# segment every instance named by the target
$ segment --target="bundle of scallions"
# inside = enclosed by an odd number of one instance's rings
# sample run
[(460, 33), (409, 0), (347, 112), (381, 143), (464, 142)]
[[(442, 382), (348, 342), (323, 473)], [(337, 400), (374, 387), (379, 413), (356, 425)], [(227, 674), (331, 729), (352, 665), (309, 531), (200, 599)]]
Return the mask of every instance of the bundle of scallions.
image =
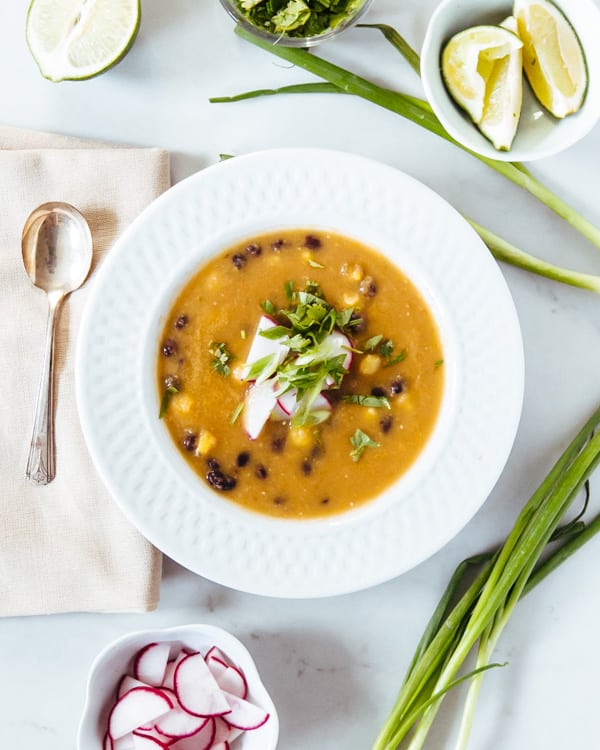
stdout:
[[(344, 93), (358, 96), (408, 119), (469, 153), (505, 177), (529, 192), (573, 226), (577, 231), (600, 248), (600, 230), (540, 182), (520, 163), (494, 160), (474, 153), (463, 147), (449, 135), (425, 100), (377, 85), (306, 50), (275, 45), (258, 37), (238, 26), (235, 31), (241, 37), (285, 60), (312, 73), (323, 80), (319, 82), (292, 85), (275, 89), (263, 89), (230, 96), (211, 98), (214, 103), (231, 102), (273, 94), (323, 93)], [(482, 238), (496, 259), (559, 282), (600, 293), (600, 276), (575, 271), (546, 262), (520, 249), (469, 218), (465, 217)], [(361, 27), (379, 29), (388, 41), (400, 52), (415, 70), (419, 74), (419, 56), (396, 30), (385, 24), (365, 25)]]

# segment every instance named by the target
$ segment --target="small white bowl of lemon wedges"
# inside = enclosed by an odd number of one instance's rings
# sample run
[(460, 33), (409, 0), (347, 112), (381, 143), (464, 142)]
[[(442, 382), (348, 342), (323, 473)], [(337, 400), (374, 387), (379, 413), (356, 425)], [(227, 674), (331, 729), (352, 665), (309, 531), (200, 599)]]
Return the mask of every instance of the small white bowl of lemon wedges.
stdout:
[(443, 0), (431, 17), (421, 54), (421, 74), (427, 99), (436, 115), (450, 135), (463, 146), (483, 156), (504, 161), (531, 161), (557, 154), (585, 136), (600, 118), (600, 10), (593, 0)]

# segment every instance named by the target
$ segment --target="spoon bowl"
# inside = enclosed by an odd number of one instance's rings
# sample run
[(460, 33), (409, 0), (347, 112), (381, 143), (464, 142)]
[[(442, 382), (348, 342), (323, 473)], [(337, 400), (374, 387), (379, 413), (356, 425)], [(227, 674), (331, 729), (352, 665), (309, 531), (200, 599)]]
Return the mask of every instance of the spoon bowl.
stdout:
[(33, 284), (47, 294), (49, 306), (45, 352), (37, 400), (33, 431), (26, 473), (28, 479), (37, 485), (46, 485), (55, 478), (54, 399), (54, 379), (53, 375), (55, 330), (61, 305), (67, 295), (81, 286), (87, 277), (92, 263), (93, 245), (90, 229), (85, 219), (79, 211), (69, 204), (60, 202), (50, 202), (37, 207), (26, 220), (22, 236), (22, 256), (25, 269)]

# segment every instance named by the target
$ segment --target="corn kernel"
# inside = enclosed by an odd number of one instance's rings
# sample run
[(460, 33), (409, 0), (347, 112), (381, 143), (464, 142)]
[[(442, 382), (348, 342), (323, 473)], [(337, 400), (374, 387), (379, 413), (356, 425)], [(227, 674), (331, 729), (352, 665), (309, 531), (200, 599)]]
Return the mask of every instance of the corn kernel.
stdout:
[(188, 414), (192, 409), (194, 405), (194, 401), (191, 396), (185, 393), (177, 393), (172, 398), (169, 408), (181, 414)]
[(360, 299), (358, 293), (353, 293), (345, 292), (343, 295), (343, 301), (345, 305), (352, 306), (357, 305)]
[(364, 276), (364, 270), (360, 264), (354, 264), (344, 263), (341, 268), (341, 274), (347, 276), (353, 280), (357, 281), (361, 281)]
[(292, 444), (297, 447), (307, 447), (311, 445), (313, 441), (312, 430), (305, 427), (294, 427), (290, 429), (289, 437)]
[(195, 450), (196, 455), (207, 455), (216, 445), (217, 441), (215, 436), (208, 430), (201, 429), (198, 437), (198, 441), (196, 451)]
[(381, 360), (379, 356), (371, 354), (368, 354), (362, 358), (359, 367), (361, 374), (368, 375), (373, 374), (378, 371), (381, 365)]

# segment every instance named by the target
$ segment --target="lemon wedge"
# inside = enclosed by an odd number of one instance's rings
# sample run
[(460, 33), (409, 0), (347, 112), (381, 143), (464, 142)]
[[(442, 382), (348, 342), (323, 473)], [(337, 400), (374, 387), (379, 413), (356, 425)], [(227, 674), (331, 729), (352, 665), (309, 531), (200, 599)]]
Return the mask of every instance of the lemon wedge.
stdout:
[(509, 150), (515, 135), (521, 113), (522, 99), (522, 42), (516, 34), (506, 28), (498, 26), (476, 26), (461, 31), (450, 39), (442, 52), (442, 74), (448, 91), (457, 104), (467, 111), (473, 121), (498, 150)]
[(26, 37), (29, 48), (43, 76), (55, 82), (66, 80), (82, 80), (101, 74), (121, 60), (134, 42), (140, 23), (140, 0), (32, 0), (28, 12), (26, 24)]
[(536, 97), (545, 108), (558, 119), (580, 110), (587, 88), (587, 72), (584, 54), (577, 35), (567, 19), (555, 5), (545, 0), (515, 0), (513, 11), (518, 23), (518, 33), (524, 44), (523, 55), (524, 72)]

